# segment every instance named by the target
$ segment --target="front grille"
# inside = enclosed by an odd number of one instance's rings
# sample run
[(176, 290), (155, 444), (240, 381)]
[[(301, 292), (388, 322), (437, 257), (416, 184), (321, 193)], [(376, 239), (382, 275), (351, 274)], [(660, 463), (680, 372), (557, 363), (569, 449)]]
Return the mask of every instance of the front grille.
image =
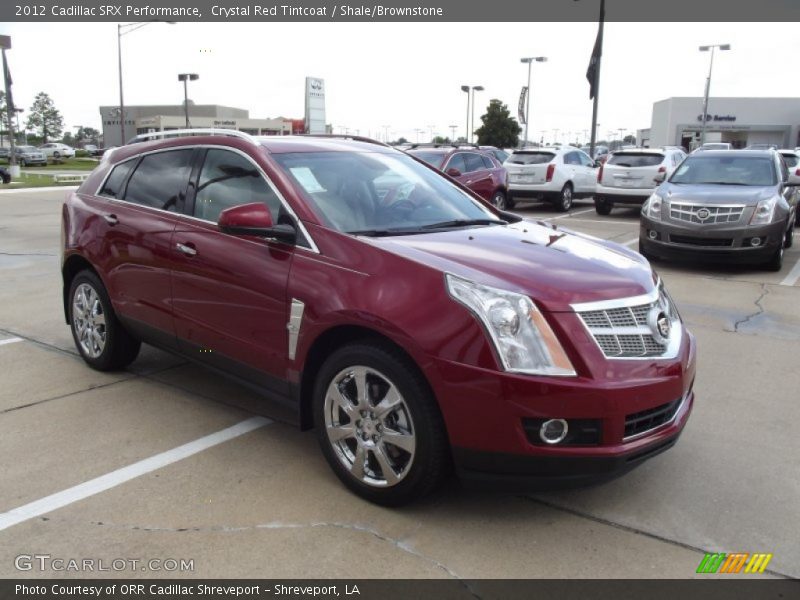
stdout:
[(670, 202), (670, 217), (675, 220), (698, 224), (707, 224), (734, 223), (739, 221), (743, 213), (745, 205), (706, 205), (675, 202)]
[(709, 247), (731, 247), (733, 244), (733, 238), (705, 238), (670, 234), (669, 238), (671, 242), (689, 245)]
[[(677, 343), (681, 335), (680, 320), (671, 300), (660, 287), (658, 294), (609, 302), (581, 304), (574, 307), (578, 315), (605, 356), (613, 359), (671, 357), (677, 350)], [(650, 313), (664, 312), (669, 318), (672, 330), (667, 343), (651, 327), (649, 320)]]
[(653, 430), (671, 421), (675, 416), (681, 404), (682, 399), (679, 398), (671, 402), (646, 410), (626, 415), (625, 421), (624, 440)]

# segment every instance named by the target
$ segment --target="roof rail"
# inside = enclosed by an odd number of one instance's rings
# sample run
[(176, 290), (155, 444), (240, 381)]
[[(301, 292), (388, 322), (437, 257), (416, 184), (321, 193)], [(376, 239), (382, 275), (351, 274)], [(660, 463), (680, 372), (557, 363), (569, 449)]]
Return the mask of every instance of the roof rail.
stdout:
[(457, 148), (466, 147), (479, 149), (479, 145), (477, 144), (465, 142), (419, 142), (415, 143), (409, 143), (408, 149), (425, 148), (435, 148), (448, 147)]
[(257, 140), (251, 135), (238, 130), (209, 128), (201, 128), (197, 129), (188, 129), (168, 130), (143, 134), (139, 134), (130, 139), (126, 144), (131, 144), (146, 141), (149, 139), (172, 137), (187, 137), (199, 135), (218, 135), (234, 137), (247, 140), (254, 144), (258, 144)]
[(302, 137), (317, 137), (322, 138), (345, 139), (349, 139), (366, 143), (369, 143), (386, 147), (393, 147), (388, 144), (379, 141), (369, 137), (356, 135), (342, 134), (320, 134), (305, 133), (301, 134), (293, 134), (293, 136)]

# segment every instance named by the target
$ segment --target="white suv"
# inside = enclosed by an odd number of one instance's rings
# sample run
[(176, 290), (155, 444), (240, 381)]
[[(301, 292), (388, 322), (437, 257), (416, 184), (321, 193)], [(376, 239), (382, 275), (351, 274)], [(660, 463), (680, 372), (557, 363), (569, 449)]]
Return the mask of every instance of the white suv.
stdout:
[(654, 179), (660, 174), (667, 178), (687, 156), (681, 147), (665, 147), (658, 149), (641, 148), (625, 149), (612, 153), (604, 164), (597, 170), (597, 181), (594, 197), (596, 212), (601, 215), (609, 215), (615, 203), (642, 205), (659, 184)]
[(526, 198), (546, 199), (552, 202), (559, 211), (567, 211), (571, 208), (574, 198), (593, 196), (595, 186), (596, 172), (595, 162), (582, 150), (569, 146), (557, 148), (547, 148), (516, 150), (504, 163), (509, 175), (508, 195), (513, 199)]

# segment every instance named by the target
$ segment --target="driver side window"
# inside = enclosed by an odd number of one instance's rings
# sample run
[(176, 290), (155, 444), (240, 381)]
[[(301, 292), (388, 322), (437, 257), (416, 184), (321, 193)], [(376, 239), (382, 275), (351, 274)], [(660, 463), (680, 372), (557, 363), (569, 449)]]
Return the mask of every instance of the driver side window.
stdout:
[(452, 156), (445, 168), (445, 172), (451, 168), (455, 168), (459, 170), (462, 174), (467, 172), (467, 168), (462, 153)]
[(258, 202), (265, 204), (270, 211), (274, 223), (278, 223), (281, 204), (277, 195), (265, 180), (252, 162), (239, 154), (227, 150), (211, 149), (207, 153), (200, 175), (194, 205), (194, 217), (216, 223), (222, 210), (235, 206)]

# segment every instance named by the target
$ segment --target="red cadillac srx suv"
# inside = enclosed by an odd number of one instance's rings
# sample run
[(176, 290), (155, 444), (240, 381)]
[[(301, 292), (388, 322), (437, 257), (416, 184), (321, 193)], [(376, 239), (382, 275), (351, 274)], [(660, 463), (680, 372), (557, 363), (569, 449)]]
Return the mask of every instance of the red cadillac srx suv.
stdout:
[(63, 303), (78, 351), (89, 365), (98, 370), (122, 369), (135, 359), (143, 341), (207, 366), (263, 393), (267, 404), (305, 429), (313, 427), (329, 466), (347, 487), (370, 501), (387, 505), (407, 503), (432, 490), (453, 466), (463, 481), (507, 489), (554, 487), (609, 480), (672, 446), (685, 426), (694, 401), (695, 343), (660, 280), (641, 256), (621, 246), (499, 211), (454, 179), (409, 155), (371, 140), (328, 136), (252, 137), (236, 131), (196, 130), (123, 146), (111, 152), (63, 206)]

